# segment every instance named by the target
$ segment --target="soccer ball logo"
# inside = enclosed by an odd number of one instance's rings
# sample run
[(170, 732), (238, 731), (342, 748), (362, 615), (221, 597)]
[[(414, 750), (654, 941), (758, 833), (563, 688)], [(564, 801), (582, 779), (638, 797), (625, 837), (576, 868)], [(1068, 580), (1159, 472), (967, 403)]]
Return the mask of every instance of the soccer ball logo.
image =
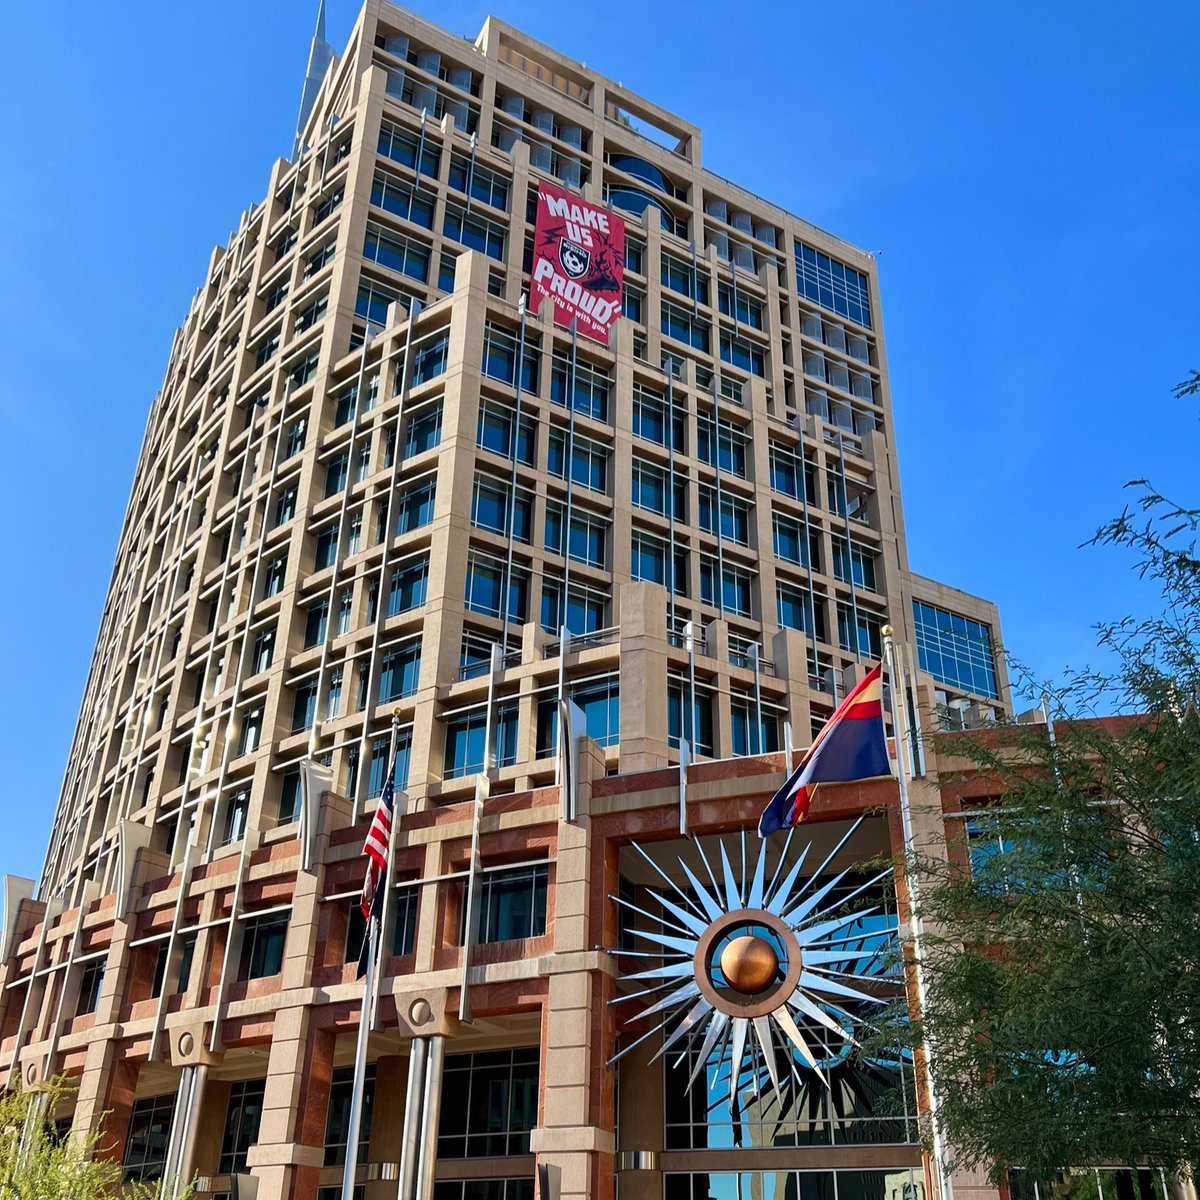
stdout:
[(559, 260), (565, 274), (569, 279), (578, 280), (587, 274), (591, 260), (591, 254), (589, 250), (563, 236), (560, 240), (559, 253)]

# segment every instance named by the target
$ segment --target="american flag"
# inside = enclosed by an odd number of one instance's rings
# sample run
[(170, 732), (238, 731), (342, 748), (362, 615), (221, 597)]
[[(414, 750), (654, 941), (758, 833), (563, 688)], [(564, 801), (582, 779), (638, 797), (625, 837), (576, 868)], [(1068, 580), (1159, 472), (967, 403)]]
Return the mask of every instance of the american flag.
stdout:
[(369, 860), (360, 900), (361, 908), (364, 918), (370, 920), (374, 903), (379, 886), (386, 872), (394, 808), (395, 784), (395, 764), (393, 760), (385, 783), (380, 802), (376, 810), (364, 843), (363, 852)]

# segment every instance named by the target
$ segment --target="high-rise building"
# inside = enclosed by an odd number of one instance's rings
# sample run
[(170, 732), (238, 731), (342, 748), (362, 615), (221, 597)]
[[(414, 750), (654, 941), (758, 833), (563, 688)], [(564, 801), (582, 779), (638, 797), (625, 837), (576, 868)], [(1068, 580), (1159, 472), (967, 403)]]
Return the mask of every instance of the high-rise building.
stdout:
[[(643, 1026), (633, 1008), (613, 1007), (636, 937), (608, 897), (654, 890), (649, 860), (679, 884), (680, 835), (715, 854), (753, 824), (793, 747), (801, 750), (880, 652), (889, 622), (912, 680), (907, 715), (931, 727), (977, 725), (1010, 705), (995, 607), (909, 571), (875, 260), (703, 167), (700, 129), (493, 18), (472, 43), (381, 0), (367, 0), (343, 55), (317, 61), (294, 158), (275, 163), (265, 196), (217, 251), (172, 345), (165, 381), (150, 416), (41, 881), (6, 887), (0, 1065), (31, 1082), (63, 1072), (80, 1078), (75, 1124), (105, 1128), (132, 1177), (181, 1167), (219, 1196), (254, 1178), (260, 1199), (340, 1195), (360, 992), (362, 841), (396, 751), (397, 820), (359, 1174), (367, 1198), (396, 1194), (412, 1046), (435, 1100), (425, 1163), (438, 1199), (526, 1200), (539, 1165), (558, 1194), (723, 1197), (741, 1170), (766, 1197), (777, 1172), (812, 1171), (812, 1187), (840, 1200), (922, 1185), (914, 1118), (874, 1114), (852, 1085), (813, 1095), (804, 1115), (717, 1113), (643, 1055), (605, 1065)], [(527, 305), (538, 182), (551, 180), (626, 219), (623, 313), (606, 348)], [(814, 807), (811, 838), (832, 849), (854, 812), (896, 795), (882, 782)], [(846, 870), (895, 844), (893, 821), (872, 816), (829, 866)], [(309, 761), (329, 769), (328, 792), (311, 786)]]

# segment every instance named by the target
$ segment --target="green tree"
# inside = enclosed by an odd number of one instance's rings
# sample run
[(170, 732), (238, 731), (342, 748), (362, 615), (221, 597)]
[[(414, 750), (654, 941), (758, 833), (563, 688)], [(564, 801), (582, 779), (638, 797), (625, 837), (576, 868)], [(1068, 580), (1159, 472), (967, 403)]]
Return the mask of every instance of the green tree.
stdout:
[[(1048, 1181), (1065, 1169), (1101, 1165), (1150, 1165), (1195, 1173), (1200, 1160), (1200, 668), (1200, 560), (1195, 551), (1200, 512), (1170, 502), (1141, 482), (1135, 504), (1100, 530), (1092, 542), (1132, 553), (1135, 569), (1156, 591), (1155, 616), (1102, 625), (1099, 639), (1113, 668), (1074, 673), (1050, 696), (1056, 735), (1052, 741), (1045, 724), (1007, 727), (973, 739), (964, 754), (996, 784), (947, 863), (924, 862), (926, 1012), (923, 1027), (908, 1030), (914, 1045), (924, 1032), (931, 1043), (943, 1131), (958, 1164), (989, 1169), (997, 1179), (1010, 1167), (1022, 1167)], [(881, 1035), (895, 1038), (899, 1023)]]
[[(102, 1131), (82, 1138), (58, 1132), (55, 1114), (71, 1104), (75, 1089), (69, 1081), (60, 1077), (35, 1090), (16, 1088), (0, 1090), (0, 1200), (100, 1200), (118, 1196), (122, 1200), (163, 1200), (160, 1185), (124, 1184), (122, 1166), (99, 1156), (105, 1145)], [(192, 1194), (192, 1188), (181, 1189), (171, 1200), (182, 1200)]]

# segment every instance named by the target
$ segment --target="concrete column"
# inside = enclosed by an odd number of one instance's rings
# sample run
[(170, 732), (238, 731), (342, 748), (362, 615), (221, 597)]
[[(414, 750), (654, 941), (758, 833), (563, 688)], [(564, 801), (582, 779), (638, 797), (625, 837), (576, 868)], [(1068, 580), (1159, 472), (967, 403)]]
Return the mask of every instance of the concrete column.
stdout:
[(622, 651), (620, 663), (620, 695), (621, 770), (626, 771), (648, 770), (668, 765), (666, 590), (659, 585), (640, 582), (619, 585), (619, 622), (622, 632)]
[(258, 1178), (258, 1200), (308, 1200), (315, 1195), (318, 1174), (323, 1161), (324, 1119), (332, 1070), (332, 1038), (314, 1037), (309, 1010), (297, 1007), (277, 1011), (266, 1071), (266, 1085), (258, 1141), (248, 1152), (246, 1169)]
[(532, 1132), (531, 1145), (540, 1165), (553, 1166), (560, 1177), (561, 1199), (591, 1197), (598, 1156), (606, 1159), (609, 1173), (615, 1144), (612, 1132), (595, 1124), (600, 1118), (599, 1092), (603, 1086), (605, 1067), (599, 1058), (603, 1051), (597, 1020), (605, 1018), (600, 975), (584, 969), (582, 957), (589, 949), (588, 906), (592, 862), (590, 824), (586, 819), (577, 824), (559, 823), (554, 894), (555, 921), (554, 936), (555, 961), (575, 967), (551, 976), (542, 1015), (540, 1116), (538, 1128)]

